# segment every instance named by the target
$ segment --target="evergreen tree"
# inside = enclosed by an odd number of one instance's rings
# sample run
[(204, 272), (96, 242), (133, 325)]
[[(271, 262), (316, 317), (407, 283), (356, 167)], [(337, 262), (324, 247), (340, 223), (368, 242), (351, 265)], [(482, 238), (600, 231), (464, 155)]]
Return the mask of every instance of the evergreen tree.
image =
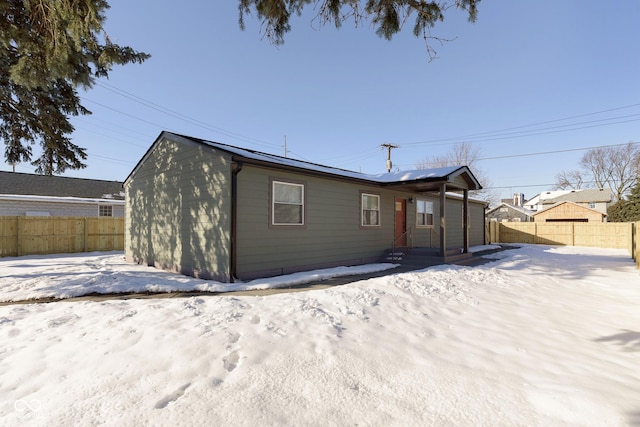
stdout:
[(608, 214), (608, 220), (611, 222), (631, 222), (640, 221), (640, 177), (636, 179), (636, 184), (631, 190), (631, 192), (626, 200), (621, 200), (610, 207), (607, 212)]
[(607, 208), (607, 222), (625, 222), (622, 212), (624, 206), (626, 202), (625, 200), (620, 200)]
[(69, 137), (74, 129), (68, 117), (91, 113), (80, 104), (77, 87), (90, 88), (97, 77), (107, 77), (114, 64), (141, 63), (150, 55), (111, 42), (103, 27), (105, 12), (110, 6), (103, 0), (3, 0), (0, 4), (0, 135), (5, 144), (5, 160), (10, 163), (32, 161), (32, 145), (39, 141), (42, 148), (42, 154), (32, 162), (38, 173), (47, 174), (61, 173), (68, 169), (77, 169), (85, 167), (86, 151), (71, 142)]
[[(285, 34), (291, 30), (290, 19), (291, 15), (300, 15), (303, 9), (311, 4), (313, 9), (317, 11), (317, 21), (321, 24), (331, 23), (338, 27), (346, 20), (353, 20), (356, 25), (365, 20), (370, 20), (376, 30), (377, 35), (390, 41), (396, 33), (401, 31), (404, 23), (414, 16), (413, 34), (417, 37), (423, 37), (426, 43), (429, 39), (442, 40), (431, 35), (430, 30), (437, 22), (444, 20), (444, 13), (453, 6), (467, 11), (470, 22), (475, 21), (477, 14), (477, 5), (481, 0), (446, 0), (440, 1), (420, 0), (335, 0), (239, 0), (240, 25), (244, 30), (244, 16), (254, 12), (263, 23), (265, 34), (274, 44), (283, 44)], [(435, 56), (435, 51), (427, 44), (427, 50), (431, 59)]]
[(623, 210), (623, 214), (625, 218), (625, 221), (640, 221), (640, 176), (636, 181), (636, 185), (632, 189), (630, 194), (624, 206)]

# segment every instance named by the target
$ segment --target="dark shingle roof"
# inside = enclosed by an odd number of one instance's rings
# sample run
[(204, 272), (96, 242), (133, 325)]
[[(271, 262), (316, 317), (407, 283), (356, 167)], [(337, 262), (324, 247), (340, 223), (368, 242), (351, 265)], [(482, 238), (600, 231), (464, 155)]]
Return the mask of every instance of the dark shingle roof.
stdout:
[(412, 188), (416, 191), (433, 191), (439, 189), (439, 183), (445, 182), (451, 190), (455, 185), (454, 178), (463, 175), (470, 190), (477, 190), (483, 188), (467, 166), (452, 166), (439, 168), (392, 172), (373, 175), (333, 167), (257, 151), (173, 133), (167, 131), (163, 131), (135, 167), (125, 181), (135, 174), (137, 170), (150, 154), (156, 145), (165, 138), (182, 143), (197, 143), (228, 153), (242, 161), (295, 170), (304, 173), (313, 173), (346, 179), (362, 181), (388, 187), (395, 186), (402, 186), (406, 189)]
[(31, 174), (0, 171), (0, 194), (15, 195), (23, 195), (69, 197), (88, 198), (97, 199), (101, 198), (123, 200), (124, 196), (123, 183), (118, 181), (110, 181)]

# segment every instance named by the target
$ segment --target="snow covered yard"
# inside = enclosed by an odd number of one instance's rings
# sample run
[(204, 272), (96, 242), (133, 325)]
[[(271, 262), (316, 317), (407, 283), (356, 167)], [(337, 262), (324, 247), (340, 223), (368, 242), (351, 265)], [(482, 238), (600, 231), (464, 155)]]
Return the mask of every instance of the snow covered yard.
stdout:
[[(640, 274), (625, 250), (525, 245), (520, 249), (492, 254), (496, 261), (479, 267), (442, 266), (405, 274), (397, 274), (327, 289), (266, 296), (214, 296), (168, 299), (63, 302), (0, 306), (0, 420), (6, 425), (384, 425), (527, 425), (576, 425), (593, 426), (640, 425)], [(220, 285), (121, 263), (118, 254), (86, 254), (73, 257), (27, 257), (0, 260), (0, 298), (6, 300), (44, 294), (77, 295), (79, 289), (165, 289)]]

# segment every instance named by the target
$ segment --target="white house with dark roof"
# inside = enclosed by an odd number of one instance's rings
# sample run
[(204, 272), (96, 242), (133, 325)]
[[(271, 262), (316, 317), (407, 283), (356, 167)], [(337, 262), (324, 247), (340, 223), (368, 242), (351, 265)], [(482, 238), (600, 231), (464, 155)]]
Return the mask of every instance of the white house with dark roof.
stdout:
[(122, 187), (123, 182), (64, 177), (0, 171), (0, 216), (79, 216), (86, 217), (103, 216), (124, 217), (125, 209), (124, 191)]

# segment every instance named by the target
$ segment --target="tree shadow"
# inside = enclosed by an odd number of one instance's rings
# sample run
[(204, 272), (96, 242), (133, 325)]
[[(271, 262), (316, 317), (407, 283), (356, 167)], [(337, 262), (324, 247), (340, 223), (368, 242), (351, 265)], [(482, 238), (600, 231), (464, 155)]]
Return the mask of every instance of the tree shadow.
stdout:
[(633, 352), (640, 351), (640, 332), (625, 329), (618, 333), (613, 335), (601, 337), (593, 340), (596, 342), (606, 342), (622, 347), (623, 351)]
[(627, 414), (627, 421), (629, 426), (640, 426), (640, 410), (638, 411), (631, 412)]
[[(551, 276), (575, 280), (588, 278), (597, 280), (598, 277), (609, 277), (611, 271), (623, 271), (635, 265), (631, 256), (614, 256), (597, 254), (569, 253), (558, 252), (557, 247), (545, 245), (526, 245), (526, 251), (519, 251), (509, 259), (508, 263), (503, 264), (500, 268), (506, 270), (527, 270), (542, 276)], [(527, 254), (528, 250), (537, 252), (533, 258)], [(534, 258), (537, 262), (533, 263)], [(603, 270), (598, 272), (595, 270)]]
[(161, 140), (153, 147), (127, 184), (127, 239), (125, 246), (127, 260), (199, 278), (216, 280), (225, 282), (229, 280), (230, 234), (230, 192), (229, 185), (231, 168), (229, 155), (212, 155), (212, 148), (196, 144), (177, 144), (167, 140)]

